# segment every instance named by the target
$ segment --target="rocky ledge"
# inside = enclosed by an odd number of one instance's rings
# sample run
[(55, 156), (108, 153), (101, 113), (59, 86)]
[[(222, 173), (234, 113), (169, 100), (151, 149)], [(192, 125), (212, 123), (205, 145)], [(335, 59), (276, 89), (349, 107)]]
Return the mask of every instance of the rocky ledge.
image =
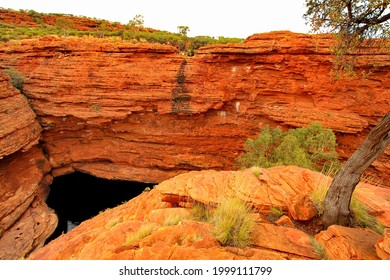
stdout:
[[(51, 242), (31, 255), (29, 259), (132, 259), (136, 260), (157, 259), (321, 259), (390, 259), (389, 240), (389, 229), (383, 236), (369, 229), (332, 226), (325, 231), (317, 232), (320, 221), (316, 218), (317, 210), (308, 197), (316, 185), (331, 179), (319, 173), (296, 167), (275, 167), (270, 169), (250, 169), (243, 171), (196, 171), (176, 176), (159, 184), (151, 191), (146, 190), (143, 194), (115, 208), (107, 210)], [(194, 205), (199, 202), (212, 207), (229, 197), (238, 197), (254, 208), (253, 218), (256, 222), (252, 236), (251, 246), (243, 248), (221, 246), (212, 233), (213, 225), (192, 219)], [(370, 211), (386, 226), (390, 227), (390, 189), (380, 188), (367, 184), (360, 184), (356, 191), (359, 196), (368, 198), (363, 201), (371, 211), (381, 204), (381, 212)], [(271, 208), (280, 208), (284, 213), (277, 219), (272, 219)]]

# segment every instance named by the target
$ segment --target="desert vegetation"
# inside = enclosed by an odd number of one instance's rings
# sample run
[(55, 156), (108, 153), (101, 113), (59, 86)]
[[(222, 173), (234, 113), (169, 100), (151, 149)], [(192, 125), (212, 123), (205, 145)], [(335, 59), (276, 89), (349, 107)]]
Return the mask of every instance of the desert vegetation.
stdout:
[(266, 168), (279, 165), (295, 165), (301, 167), (319, 171), (324, 169), (335, 168), (339, 165), (338, 160), (337, 153), (335, 149), (336, 145), (336, 138), (332, 130), (324, 128), (320, 123), (312, 123), (307, 127), (292, 129), (284, 132), (279, 128), (272, 129), (268, 126), (264, 126), (259, 134), (255, 138), (246, 140), (244, 147), (244, 153), (237, 158), (237, 162), (241, 168), (248, 168), (253, 166), (264, 167)]
[[(48, 14), (39, 13), (31, 10), (27, 11), (19, 11), (25, 14), (34, 20), (37, 25), (31, 25), (21, 24), (19, 25), (0, 22), (0, 41), (4, 41), (25, 39), (35, 37), (41, 37), (50, 35), (61, 36), (74, 36), (79, 37), (90, 36), (100, 38), (108, 38), (106, 37), (119, 38), (134, 42), (145, 42), (171, 45), (177, 48), (186, 55), (193, 55), (200, 47), (211, 44), (240, 43), (245, 41), (240, 38), (233, 38), (202, 36), (189, 37), (186, 33), (190, 30), (188, 26), (178, 26), (178, 32), (174, 33), (170, 32), (157, 30), (150, 28), (144, 27), (144, 21), (142, 15), (138, 15), (127, 24), (113, 23), (104, 20), (76, 17), (72, 15)], [(55, 23), (45, 21), (45, 16), (57, 16)], [(79, 27), (74, 23), (81, 20), (84, 22), (89, 22), (87, 27)]]

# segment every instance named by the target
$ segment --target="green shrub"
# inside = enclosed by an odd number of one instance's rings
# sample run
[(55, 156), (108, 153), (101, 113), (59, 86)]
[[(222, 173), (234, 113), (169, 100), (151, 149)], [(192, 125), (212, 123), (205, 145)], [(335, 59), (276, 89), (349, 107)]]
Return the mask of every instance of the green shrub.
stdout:
[(191, 214), (193, 219), (197, 221), (207, 222), (209, 221), (211, 217), (210, 206), (207, 205), (199, 202), (195, 202), (191, 210)]
[(251, 245), (251, 237), (255, 222), (251, 210), (244, 202), (236, 198), (231, 199), (227, 199), (218, 205), (211, 219), (214, 226), (213, 233), (216, 239), (224, 246), (232, 246), (242, 248)]
[(285, 133), (279, 128), (272, 129), (265, 125), (258, 136), (253, 139), (249, 139), (245, 142), (244, 149), (245, 153), (239, 156), (236, 161), (243, 168), (248, 168), (254, 166), (264, 167), (266, 168), (281, 165), (294, 165), (319, 171), (325, 167), (330, 168), (330, 166), (338, 166), (337, 154), (335, 150), (336, 144), (336, 138), (333, 132), (329, 129), (324, 129), (320, 123), (312, 123), (306, 128), (291, 129)]
[(9, 75), (10, 79), (10, 83), (17, 89), (20, 91), (22, 91), (23, 84), (24, 80), (25, 77), (17, 70), (13, 68), (10, 68), (5, 70), (5, 72)]

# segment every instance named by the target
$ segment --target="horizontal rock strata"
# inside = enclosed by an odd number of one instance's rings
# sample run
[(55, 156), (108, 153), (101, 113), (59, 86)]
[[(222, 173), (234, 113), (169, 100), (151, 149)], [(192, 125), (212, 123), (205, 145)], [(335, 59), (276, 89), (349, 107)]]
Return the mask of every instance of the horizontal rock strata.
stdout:
[[(370, 56), (358, 56), (359, 65), (369, 74), (366, 78), (356, 77), (335, 80), (330, 77), (332, 66), (332, 57), (328, 49), (333, 40), (328, 36), (318, 36), (280, 32), (273, 32), (251, 36), (245, 44), (213, 45), (202, 48), (191, 58), (180, 56), (174, 47), (155, 44), (135, 44), (117, 39), (75, 38), (48, 37), (0, 44), (4, 67), (14, 67), (26, 77), (23, 90), (38, 117), (43, 129), (42, 142), (56, 176), (78, 170), (102, 177), (153, 182), (158, 182), (189, 170), (214, 169), (224, 170), (233, 168), (235, 158), (240, 154), (245, 140), (256, 135), (263, 125), (280, 126), (284, 129), (303, 126), (317, 120), (336, 132), (339, 144), (338, 149), (341, 159), (349, 157), (362, 141), (367, 133), (390, 108), (388, 93), (390, 84), (389, 53), (378, 53), (372, 60)], [(371, 174), (376, 173), (384, 183), (389, 181), (389, 148), (370, 170)]]

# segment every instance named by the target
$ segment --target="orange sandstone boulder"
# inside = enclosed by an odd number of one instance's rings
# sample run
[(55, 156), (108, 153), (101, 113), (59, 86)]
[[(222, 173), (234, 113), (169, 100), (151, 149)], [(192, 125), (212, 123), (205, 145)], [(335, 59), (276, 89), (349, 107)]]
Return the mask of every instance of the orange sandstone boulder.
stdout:
[(50, 236), (57, 226), (57, 217), (52, 210), (48, 208), (45, 202), (48, 190), (48, 185), (51, 183), (52, 177), (46, 173), (50, 170), (49, 164), (40, 149), (35, 147), (24, 153), (19, 152), (6, 157), (0, 161), (0, 259), (17, 259), (26, 257), (30, 253), (43, 245), (46, 239)]
[(326, 254), (329, 259), (340, 260), (374, 260), (379, 259), (375, 249), (375, 245), (381, 237), (379, 234), (369, 229), (357, 228), (350, 228), (334, 225), (316, 235), (316, 239), (324, 248)]
[(384, 232), (384, 236), (375, 244), (376, 250), (377, 253), (380, 258), (384, 260), (390, 260), (390, 230), (388, 227)]

